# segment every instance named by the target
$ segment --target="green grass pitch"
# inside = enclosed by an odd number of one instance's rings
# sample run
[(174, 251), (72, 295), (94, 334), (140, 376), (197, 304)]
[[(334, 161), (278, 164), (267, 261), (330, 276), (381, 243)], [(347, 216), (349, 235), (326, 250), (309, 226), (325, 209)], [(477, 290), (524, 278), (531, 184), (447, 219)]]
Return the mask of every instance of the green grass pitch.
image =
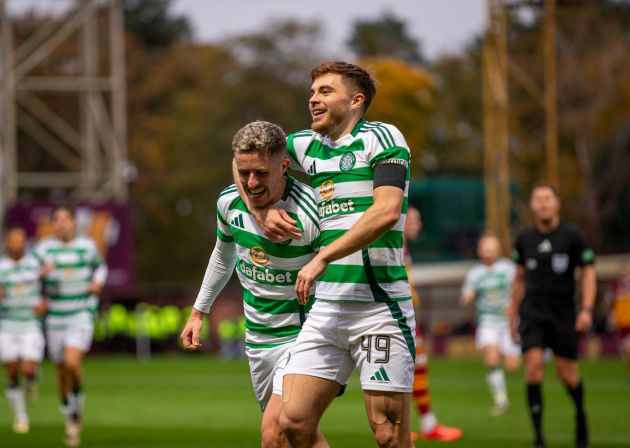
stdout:
[[(129, 357), (92, 356), (86, 360), (86, 412), (82, 446), (88, 448), (174, 447), (258, 447), (260, 412), (251, 390), (246, 361), (227, 361), (199, 355), (169, 357), (156, 357), (144, 363)], [(484, 369), (480, 360), (453, 360), (431, 359), (430, 382), (435, 411), (442, 423), (460, 426), (465, 431), (461, 441), (445, 444), (449, 447), (478, 447), (482, 448), (529, 447), (531, 440), (529, 420), (524, 407), (524, 389), (521, 373), (508, 378), (512, 408), (505, 416), (489, 417), (490, 400), (484, 380)], [(630, 384), (627, 371), (619, 360), (581, 362), (592, 434), (592, 447), (630, 447)], [(17, 436), (10, 431), (11, 417), (6, 399), (0, 403), (0, 448), (62, 447), (62, 419), (58, 410), (54, 387), (54, 370), (46, 362), (38, 402), (30, 407), (31, 433)], [(353, 378), (344, 397), (336, 399), (324, 418), (321, 427), (332, 447), (375, 447), (366, 419), (357, 378)], [(568, 397), (555, 378), (553, 366), (549, 364), (544, 389), (545, 409), (544, 422), (549, 448), (573, 447), (573, 428), (572, 409)], [(438, 447), (444, 443), (419, 441), (415, 446)]]

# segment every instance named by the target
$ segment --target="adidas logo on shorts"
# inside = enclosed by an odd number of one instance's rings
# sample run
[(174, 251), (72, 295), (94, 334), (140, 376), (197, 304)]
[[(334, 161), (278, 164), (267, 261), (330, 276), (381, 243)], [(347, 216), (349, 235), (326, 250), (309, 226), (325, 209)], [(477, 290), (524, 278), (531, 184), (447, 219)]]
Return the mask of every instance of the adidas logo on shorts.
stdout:
[(383, 366), (381, 366), (370, 378), (371, 381), (375, 381), (381, 383), (387, 383), (391, 382)]

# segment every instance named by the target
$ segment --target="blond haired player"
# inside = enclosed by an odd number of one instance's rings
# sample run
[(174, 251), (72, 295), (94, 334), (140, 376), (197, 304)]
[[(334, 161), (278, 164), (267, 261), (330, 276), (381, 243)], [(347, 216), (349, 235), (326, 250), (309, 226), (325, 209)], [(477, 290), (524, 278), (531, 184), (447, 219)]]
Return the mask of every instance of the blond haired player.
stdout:
[[(286, 136), (278, 126), (264, 121), (256, 121), (248, 124), (236, 133), (233, 140), (234, 162), (239, 178), (250, 203), (249, 208), (239, 195), (236, 185), (229, 186), (220, 194), (217, 204), (217, 240), (208, 264), (201, 289), (181, 338), (185, 348), (191, 350), (199, 348), (199, 338), (204, 314), (209, 313), (213, 302), (229, 279), (235, 267), (243, 288), (246, 334), (246, 350), (254, 392), (263, 412), (261, 428), (263, 447), (290, 447), (279, 425), (279, 418), (282, 405), (282, 376), (291, 349), (315, 299), (311, 294), (305, 305), (297, 302), (294, 286), (298, 270), (310, 260), (319, 244), (319, 222), (311, 189), (286, 174), (289, 163), (286, 150)], [(293, 217), (304, 232), (303, 238), (274, 244), (262, 233), (251, 213), (252, 208), (263, 207), (279, 203)], [(319, 443), (326, 445), (323, 437), (319, 434)]]

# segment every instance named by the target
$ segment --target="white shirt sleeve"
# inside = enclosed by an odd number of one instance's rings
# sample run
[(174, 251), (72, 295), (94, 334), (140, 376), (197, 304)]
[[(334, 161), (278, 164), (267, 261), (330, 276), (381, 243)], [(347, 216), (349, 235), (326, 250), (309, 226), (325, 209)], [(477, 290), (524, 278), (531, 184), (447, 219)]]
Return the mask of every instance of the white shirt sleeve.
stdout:
[(103, 262), (98, 265), (98, 267), (94, 270), (92, 278), (93, 280), (94, 281), (100, 285), (104, 285), (105, 284), (108, 272), (108, 268), (106, 264)]
[(196, 300), (193, 306), (195, 309), (204, 313), (208, 313), (214, 301), (220, 292), (225, 286), (229, 280), (236, 265), (236, 247), (234, 242), (224, 242), (217, 238), (215, 246), (210, 258), (208, 264), (201, 287)]

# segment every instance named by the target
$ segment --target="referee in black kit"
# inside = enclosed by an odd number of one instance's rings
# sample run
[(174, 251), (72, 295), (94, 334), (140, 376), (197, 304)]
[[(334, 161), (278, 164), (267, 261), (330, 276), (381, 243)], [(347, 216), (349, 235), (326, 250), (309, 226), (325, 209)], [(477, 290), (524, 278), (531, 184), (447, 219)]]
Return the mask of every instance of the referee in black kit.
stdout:
[[(527, 398), (535, 435), (534, 448), (545, 447), (542, 431), (542, 402), (541, 385), (544, 374), (544, 349), (549, 348), (553, 351), (557, 375), (565, 386), (575, 405), (576, 415), (576, 448), (588, 447), (588, 430), (583, 402), (584, 386), (579, 374), (577, 359), (578, 332), (587, 332), (592, 326), (592, 310), (596, 293), (596, 281), (593, 251), (587, 247), (581, 234), (574, 225), (559, 220), (560, 201), (555, 188), (551, 184), (539, 183), (532, 190), (529, 204), (534, 220), (534, 226), (526, 229), (517, 236), (514, 248), (514, 259), (517, 264), (517, 270), (513, 286), (512, 303), (509, 311), (512, 334), (516, 336), (517, 322), (524, 359), (527, 388)], [(576, 312), (574, 277), (576, 267), (581, 269), (581, 305)]]

